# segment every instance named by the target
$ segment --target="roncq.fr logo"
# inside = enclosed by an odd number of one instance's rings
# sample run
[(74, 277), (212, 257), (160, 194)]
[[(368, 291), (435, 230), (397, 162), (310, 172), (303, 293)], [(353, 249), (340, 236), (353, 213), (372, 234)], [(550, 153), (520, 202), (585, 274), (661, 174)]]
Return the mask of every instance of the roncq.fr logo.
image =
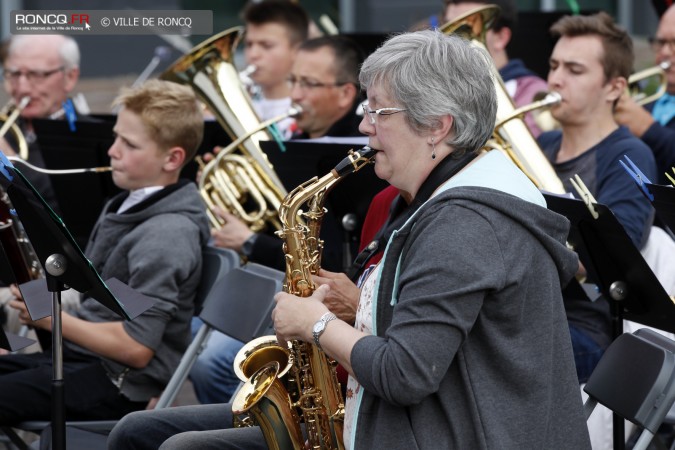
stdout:
[(67, 25), (76, 24), (80, 25), (84, 24), (88, 29), (89, 21), (89, 14), (82, 14), (76, 13), (70, 14), (70, 18), (65, 14), (56, 14), (52, 13), (46, 14), (24, 13), (18, 13), (15, 17), (15, 23), (18, 25)]

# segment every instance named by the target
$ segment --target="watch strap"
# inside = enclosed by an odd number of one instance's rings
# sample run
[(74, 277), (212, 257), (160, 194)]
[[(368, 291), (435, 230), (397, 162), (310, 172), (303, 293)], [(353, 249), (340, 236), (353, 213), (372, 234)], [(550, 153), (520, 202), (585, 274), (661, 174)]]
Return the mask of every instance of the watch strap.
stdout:
[(322, 322), (324, 325), (320, 331), (318, 332), (313, 331), (313, 336), (315, 345), (321, 350), (323, 351), (320, 342), (320, 338), (326, 328), (327, 323), (338, 318), (334, 314), (330, 312), (325, 312), (321, 317), (317, 323)]

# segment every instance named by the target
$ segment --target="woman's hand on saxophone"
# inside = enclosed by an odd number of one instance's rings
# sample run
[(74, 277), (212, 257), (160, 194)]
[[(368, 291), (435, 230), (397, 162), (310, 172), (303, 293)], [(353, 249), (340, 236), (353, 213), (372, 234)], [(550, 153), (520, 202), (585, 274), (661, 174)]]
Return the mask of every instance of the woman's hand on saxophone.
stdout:
[(300, 340), (308, 342), (313, 342), (312, 330), (314, 325), (328, 310), (323, 302), (330, 289), (328, 285), (323, 285), (316, 289), (310, 297), (303, 298), (284, 292), (280, 292), (275, 295), (276, 306), (272, 313), (272, 317), (277, 338), (281, 342), (285, 342), (293, 340)]
[(331, 272), (320, 268), (319, 274), (313, 276), (313, 281), (317, 286), (328, 285), (330, 289), (323, 300), (324, 305), (340, 319), (350, 324), (354, 324), (356, 312), (360, 295), (360, 289), (343, 273), (339, 273)]

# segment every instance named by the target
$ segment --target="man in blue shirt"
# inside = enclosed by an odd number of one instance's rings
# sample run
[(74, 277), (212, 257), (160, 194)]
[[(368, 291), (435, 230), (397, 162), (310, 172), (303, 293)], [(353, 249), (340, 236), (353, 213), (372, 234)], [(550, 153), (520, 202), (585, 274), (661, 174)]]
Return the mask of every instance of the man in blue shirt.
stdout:
[[(603, 12), (592, 16), (566, 16), (551, 27), (552, 35), (559, 37), (551, 56), (548, 78), (549, 89), (560, 93), (563, 101), (551, 109), (551, 114), (561, 125), (561, 130), (544, 133), (539, 138), (539, 143), (568, 192), (575, 192), (568, 180), (578, 173), (598, 202), (609, 207), (623, 226), (637, 248), (643, 248), (648, 237), (653, 218), (653, 208), (618, 162), (625, 154), (651, 179), (656, 173), (654, 158), (647, 146), (614, 120), (613, 112), (614, 106), (625, 90), (633, 64), (633, 48), (630, 36), (615, 24), (610, 16)], [(585, 382), (612, 339), (609, 305), (603, 297), (594, 302), (584, 299), (568, 298), (564, 299), (572, 338), (579, 382)]]

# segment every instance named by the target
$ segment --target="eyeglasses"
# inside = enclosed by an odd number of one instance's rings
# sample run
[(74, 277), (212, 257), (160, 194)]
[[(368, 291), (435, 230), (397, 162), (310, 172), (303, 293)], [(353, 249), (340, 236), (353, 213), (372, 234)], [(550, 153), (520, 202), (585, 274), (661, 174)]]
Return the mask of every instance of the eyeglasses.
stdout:
[(335, 87), (344, 85), (349, 83), (347, 82), (323, 83), (322, 82), (314, 81), (303, 78), (297, 78), (292, 76), (287, 79), (288, 84), (291, 89), (297, 84), (299, 88), (303, 90), (327, 87)]
[(2, 72), (5, 79), (12, 83), (18, 82), (21, 76), (25, 76), (28, 82), (32, 84), (36, 83), (40, 83), (44, 81), (49, 77), (58, 72), (62, 71), (66, 68), (63, 66), (50, 70), (38, 71), (40, 70), (32, 70), (26, 71), (5, 69)]
[(368, 102), (364, 102), (361, 106), (363, 107), (364, 115), (368, 116), (371, 124), (374, 125), (376, 124), (376, 116), (381, 115), (386, 116), (395, 114), (400, 112), (407, 111), (407, 109), (397, 108), (393, 107), (385, 108), (381, 108), (374, 110), (370, 110)]
[(661, 51), (666, 45), (671, 52), (675, 50), (675, 39), (652, 38), (650, 38), (649, 41), (654, 51), (657, 52)]

